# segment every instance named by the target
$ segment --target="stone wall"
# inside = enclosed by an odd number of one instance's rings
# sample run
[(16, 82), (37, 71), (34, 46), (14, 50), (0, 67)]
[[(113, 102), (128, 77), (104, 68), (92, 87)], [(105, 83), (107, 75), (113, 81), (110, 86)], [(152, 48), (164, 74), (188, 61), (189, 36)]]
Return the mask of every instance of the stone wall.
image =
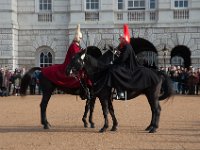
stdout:
[(13, 64), (13, 60), (12, 62), (13, 56), (13, 30), (11, 29), (0, 29), (0, 66), (3, 67), (7, 66), (8, 67), (11, 69), (14, 69), (12, 68)]
[[(19, 67), (24, 67), (28, 68), (39, 65), (39, 53), (43, 48), (47, 48), (53, 52), (53, 63), (56, 64), (62, 63), (64, 59), (69, 45), (74, 37), (75, 30), (77, 23), (81, 23), (81, 30), (83, 34), (83, 41), (81, 45), (84, 49), (86, 46), (86, 40), (87, 40), (88, 46), (93, 45), (103, 49), (106, 44), (116, 46), (118, 45), (118, 35), (123, 32), (122, 24), (128, 21), (117, 23), (113, 15), (117, 9), (116, 1), (102, 1), (100, 4), (100, 20), (93, 22), (85, 22), (85, 5), (83, 0), (53, 0), (52, 13), (53, 18), (52, 22), (38, 22), (38, 15), (39, 11), (38, 6), (39, 1), (31, 0), (1, 0), (0, 5), (0, 67), (8, 66), (12, 69)], [(179, 45), (184, 45), (190, 50), (191, 54), (192, 65), (198, 66), (200, 62), (200, 41), (199, 12), (200, 2), (195, 0), (190, 1), (190, 16), (189, 20), (174, 20), (173, 15), (173, 10), (171, 0), (159, 0), (158, 11), (159, 16), (157, 21), (150, 24), (147, 22), (129, 22), (130, 33), (132, 37), (141, 37), (151, 42), (156, 47), (158, 54), (158, 61), (161, 65), (163, 62), (163, 54), (162, 50), (165, 44), (169, 51), (166, 60), (169, 65), (171, 57), (170, 53), (173, 48)], [(88, 40), (87, 37), (87, 31), (89, 35)]]
[(20, 30), (19, 33), (19, 48), (18, 52), (19, 56), (19, 62), (20, 66), (28, 67), (39, 66), (39, 52), (43, 46), (44, 47), (51, 49), (53, 51), (54, 57), (55, 58), (53, 63), (55, 64), (62, 63), (66, 53), (67, 39), (66, 30)]

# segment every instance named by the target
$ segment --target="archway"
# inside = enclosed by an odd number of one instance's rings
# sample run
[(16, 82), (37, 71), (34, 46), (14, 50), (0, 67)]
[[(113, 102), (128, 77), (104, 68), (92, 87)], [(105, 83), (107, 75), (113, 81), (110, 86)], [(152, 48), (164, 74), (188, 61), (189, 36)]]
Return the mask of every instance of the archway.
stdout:
[(180, 66), (184, 66), (182, 67), (189, 68), (187, 67), (191, 66), (191, 53), (188, 47), (187, 47), (183, 45), (179, 45), (175, 47), (174, 47), (171, 52), (171, 65)]
[(158, 61), (157, 57), (158, 55), (157, 51), (155, 47), (152, 43), (145, 39), (141, 38), (137, 37), (139, 38), (134, 38), (132, 37), (130, 41), (130, 43), (134, 50), (137, 56), (140, 63), (149, 67), (149, 66), (152, 67), (152, 66), (154, 67), (158, 66)]

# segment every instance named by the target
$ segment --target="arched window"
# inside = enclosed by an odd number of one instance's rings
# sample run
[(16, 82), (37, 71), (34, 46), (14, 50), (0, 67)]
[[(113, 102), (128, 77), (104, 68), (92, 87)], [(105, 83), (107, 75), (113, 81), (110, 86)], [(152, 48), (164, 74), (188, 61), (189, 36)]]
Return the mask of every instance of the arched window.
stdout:
[(35, 55), (36, 53), (35, 57), (36, 57), (35, 61), (35, 65), (39, 67), (45, 67), (53, 65), (55, 62), (55, 54), (53, 50), (54, 49), (49, 48), (51, 47), (46, 46), (42, 46), (37, 49)]
[(41, 68), (42, 67), (46, 67), (51, 66), (53, 61), (52, 62), (52, 58), (53, 58), (51, 53), (49, 52), (41, 52), (40, 55), (40, 64), (39, 62)]

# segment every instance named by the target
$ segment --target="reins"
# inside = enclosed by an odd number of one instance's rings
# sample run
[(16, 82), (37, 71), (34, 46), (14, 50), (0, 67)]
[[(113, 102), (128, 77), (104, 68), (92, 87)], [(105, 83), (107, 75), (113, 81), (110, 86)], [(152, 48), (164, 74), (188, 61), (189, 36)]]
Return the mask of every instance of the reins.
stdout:
[[(94, 94), (98, 94), (104, 87), (106, 83), (107, 79), (105, 79), (103, 83), (103, 85), (101, 82), (101, 87), (97, 89), (99, 90), (95, 90), (94, 93)], [(99, 82), (100, 84), (101, 79), (99, 80), (96, 82), (95, 82), (93, 86), (95, 87), (95, 84), (96, 86)]]

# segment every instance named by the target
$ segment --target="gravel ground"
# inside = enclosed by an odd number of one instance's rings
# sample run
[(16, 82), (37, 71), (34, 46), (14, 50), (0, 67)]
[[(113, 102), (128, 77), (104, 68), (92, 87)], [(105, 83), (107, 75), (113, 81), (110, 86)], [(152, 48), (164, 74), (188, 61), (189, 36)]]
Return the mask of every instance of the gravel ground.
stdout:
[[(54, 95), (52, 96), (48, 106), (47, 113), (48, 121), (52, 124), (51, 129), (47, 130), (43, 130), (40, 124), (40, 106), (41, 95), (35, 96), (27, 96), (23, 98), (18, 96), (0, 97), (0, 150), (81, 150), (200, 150), (200, 96), (187, 96), (179, 95), (174, 97), (174, 99), (167, 102), (161, 102), (162, 112), (161, 110), (160, 126), (156, 133), (152, 134), (148, 133), (144, 130), (149, 124), (151, 117), (151, 113), (150, 108), (146, 99), (143, 95), (129, 101), (114, 101), (115, 113), (119, 123), (118, 131), (116, 132), (107, 131), (106, 133), (99, 133), (98, 131), (103, 125), (103, 117), (101, 107), (99, 102), (97, 99), (94, 115), (95, 129), (84, 128), (81, 119), (83, 114), (85, 102), (81, 100), (78, 97), (69, 95)], [(109, 118), (110, 124), (109, 130), (111, 127), (111, 118)]]

